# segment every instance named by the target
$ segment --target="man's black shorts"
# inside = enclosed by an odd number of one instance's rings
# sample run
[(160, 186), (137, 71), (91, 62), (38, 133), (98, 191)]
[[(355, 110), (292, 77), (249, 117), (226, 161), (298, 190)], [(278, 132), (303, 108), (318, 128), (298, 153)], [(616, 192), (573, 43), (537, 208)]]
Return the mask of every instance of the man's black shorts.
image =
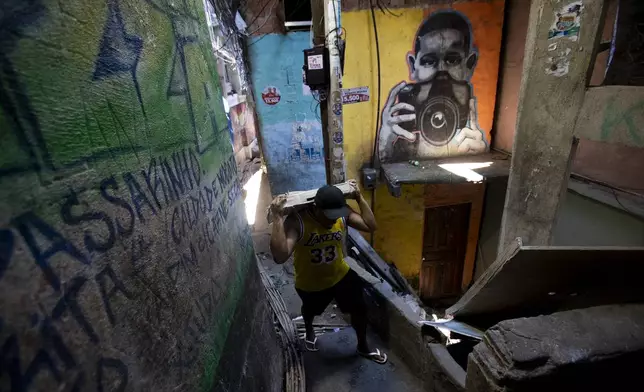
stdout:
[(302, 301), (302, 314), (304, 317), (308, 316), (314, 316), (322, 314), (333, 298), (342, 312), (352, 314), (366, 311), (366, 307), (363, 295), (363, 290), (364, 286), (363, 282), (353, 270), (349, 270), (347, 274), (335, 285), (325, 290), (312, 292), (296, 289)]

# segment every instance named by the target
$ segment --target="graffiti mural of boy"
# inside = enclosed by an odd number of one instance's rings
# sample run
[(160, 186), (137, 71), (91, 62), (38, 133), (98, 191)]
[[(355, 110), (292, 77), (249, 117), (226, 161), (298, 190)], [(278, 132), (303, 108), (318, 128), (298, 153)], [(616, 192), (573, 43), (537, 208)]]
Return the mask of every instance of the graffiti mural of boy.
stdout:
[(478, 125), (476, 99), (473, 95), (470, 81), (478, 59), (478, 51), (473, 45), (473, 36), (470, 22), (463, 14), (453, 11), (439, 11), (430, 15), (420, 26), (416, 34), (413, 50), (408, 53), (407, 58), (411, 83), (402, 82), (392, 88), (382, 111), (381, 126), (377, 140), (380, 162), (394, 162), (412, 159), (435, 158), (457, 155), (483, 153), (489, 149), (485, 134)]

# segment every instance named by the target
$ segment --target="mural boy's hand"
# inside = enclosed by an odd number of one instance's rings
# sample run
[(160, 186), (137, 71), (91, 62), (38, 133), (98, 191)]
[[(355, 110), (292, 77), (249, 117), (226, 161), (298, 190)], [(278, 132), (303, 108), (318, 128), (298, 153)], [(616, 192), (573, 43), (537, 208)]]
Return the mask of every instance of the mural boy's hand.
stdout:
[[(382, 112), (381, 125), (379, 133), (379, 151), (381, 159), (386, 159), (389, 154), (389, 149), (391, 149), (391, 144), (396, 138), (401, 137), (408, 141), (415, 142), (417, 135), (402, 128), (399, 124), (416, 120), (415, 110), (413, 106), (409, 104), (400, 102), (396, 104), (397, 94), (407, 85), (404, 81), (393, 87), (391, 90)], [(406, 110), (413, 113), (401, 114), (397, 113), (401, 110)]]
[(480, 128), (478, 124), (478, 117), (475, 98), (471, 98), (469, 104), (470, 111), (468, 121), (465, 127), (460, 130), (454, 138), (454, 142), (458, 147), (458, 154), (469, 154), (482, 153), (487, 150), (487, 143), (484, 136), (484, 132)]

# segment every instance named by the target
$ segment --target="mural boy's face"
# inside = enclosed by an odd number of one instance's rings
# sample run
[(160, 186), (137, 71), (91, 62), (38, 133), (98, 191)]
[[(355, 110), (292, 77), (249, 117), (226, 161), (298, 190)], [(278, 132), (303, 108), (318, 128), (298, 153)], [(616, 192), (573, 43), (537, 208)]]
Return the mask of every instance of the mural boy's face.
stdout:
[(420, 46), (418, 53), (408, 55), (408, 60), (411, 72), (411, 79), (417, 82), (424, 82), (432, 80), (438, 71), (445, 71), (449, 73), (453, 79), (460, 81), (469, 80), (472, 74), (473, 68), (476, 58), (476, 54), (469, 53), (464, 44), (464, 36), (460, 31), (453, 29), (444, 29), (439, 31), (434, 31), (418, 38)]

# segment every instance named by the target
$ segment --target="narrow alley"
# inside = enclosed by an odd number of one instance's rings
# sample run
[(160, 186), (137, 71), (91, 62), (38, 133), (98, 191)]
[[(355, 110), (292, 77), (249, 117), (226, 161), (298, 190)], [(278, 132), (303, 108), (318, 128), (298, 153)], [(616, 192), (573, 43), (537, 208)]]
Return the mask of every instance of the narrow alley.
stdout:
[[(384, 366), (366, 360), (358, 355), (355, 349), (357, 341), (349, 323), (343, 317), (336, 304), (328, 307), (324, 313), (315, 320), (318, 325), (333, 325), (319, 337), (319, 352), (304, 352), (303, 358), (306, 376), (307, 390), (311, 392), (342, 392), (381, 391), (385, 392), (404, 391), (414, 392), (423, 390), (421, 382), (394, 353), (390, 353), (388, 361)], [(295, 278), (292, 263), (280, 264), (275, 263), (270, 253), (270, 229), (266, 219), (257, 220), (253, 228), (253, 239), (260, 263), (281, 295), (288, 311), (288, 316), (294, 320), (300, 317), (302, 303), (295, 290)], [(260, 216), (267, 211), (272, 199), (267, 176), (262, 173), (256, 210), (256, 216)], [(378, 347), (386, 347), (377, 335), (370, 332), (367, 338)]]
[(131, 392), (443, 392), (638, 391), (644, 349), (644, 161), (644, 1), (631, 0), (3, 0), (0, 7), (0, 391)]

